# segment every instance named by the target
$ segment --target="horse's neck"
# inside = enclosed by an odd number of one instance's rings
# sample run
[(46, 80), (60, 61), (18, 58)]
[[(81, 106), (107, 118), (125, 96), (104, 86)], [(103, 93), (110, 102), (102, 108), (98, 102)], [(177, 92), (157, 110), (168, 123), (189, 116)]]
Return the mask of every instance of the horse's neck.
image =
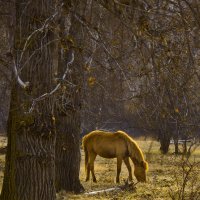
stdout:
[(140, 164), (140, 163), (136, 158), (132, 157), (131, 158), (131, 159), (134, 164), (134, 165), (139, 166)]
[(143, 155), (141, 151), (137, 145), (136, 144), (132, 144), (132, 149), (131, 147), (132, 151), (131, 153), (130, 151), (130, 156), (132, 160), (134, 163), (135, 164), (137, 164), (144, 160)]

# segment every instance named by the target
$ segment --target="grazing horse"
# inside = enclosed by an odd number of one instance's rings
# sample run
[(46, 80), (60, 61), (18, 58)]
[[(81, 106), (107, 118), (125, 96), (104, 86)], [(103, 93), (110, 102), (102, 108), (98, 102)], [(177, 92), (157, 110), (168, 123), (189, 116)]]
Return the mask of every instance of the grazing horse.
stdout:
[(132, 172), (129, 160), (129, 156), (132, 161), (134, 165), (134, 174), (137, 180), (141, 182), (146, 182), (146, 174), (148, 167), (148, 163), (144, 159), (143, 153), (135, 141), (126, 133), (122, 131), (113, 132), (109, 132), (97, 130), (95, 130), (84, 136), (82, 142), (85, 154), (86, 181), (90, 180), (89, 179), (90, 174), (90, 170), (92, 174), (93, 182), (96, 182), (96, 178), (94, 172), (94, 161), (97, 155), (98, 155), (104, 158), (117, 158), (117, 171), (116, 182), (119, 183), (119, 177), (121, 170), (122, 160), (124, 162), (129, 172), (129, 180), (132, 181)]

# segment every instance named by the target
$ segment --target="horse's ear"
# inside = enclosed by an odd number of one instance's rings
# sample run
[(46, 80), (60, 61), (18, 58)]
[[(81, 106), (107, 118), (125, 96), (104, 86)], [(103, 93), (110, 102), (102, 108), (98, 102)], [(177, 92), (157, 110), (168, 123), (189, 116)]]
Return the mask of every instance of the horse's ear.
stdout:
[(148, 170), (148, 163), (145, 161), (141, 161), (142, 167), (146, 170)]

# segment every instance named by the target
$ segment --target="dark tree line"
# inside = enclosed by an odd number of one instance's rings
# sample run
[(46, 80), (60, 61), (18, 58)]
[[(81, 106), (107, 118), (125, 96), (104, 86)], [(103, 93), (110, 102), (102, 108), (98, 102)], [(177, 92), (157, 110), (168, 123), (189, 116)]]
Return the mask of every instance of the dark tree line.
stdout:
[[(89, 40), (97, 44), (89, 51), (93, 61), (87, 68), (88, 84), (91, 85), (89, 100), (98, 101), (98, 104), (92, 104), (92, 108), (86, 117), (96, 115), (96, 124), (91, 127), (106, 127), (105, 123), (110, 120), (119, 122), (121, 127), (124, 122), (128, 122), (124, 128), (130, 132), (132, 127), (147, 131), (147, 135), (153, 135), (158, 138), (161, 144), (161, 151), (167, 154), (169, 147), (171, 137), (175, 142), (175, 153), (178, 153), (178, 139), (186, 139), (199, 137), (199, 96), (198, 92), (199, 84), (199, 71), (198, 67), (199, 53), (199, 42), (198, 38), (199, 34), (198, 13), (199, 4), (195, 1), (164, 1), (103, 1), (93, 2), (93, 12), (87, 24), (83, 19), (82, 23), (86, 26)], [(116, 118), (116, 110), (120, 113), (121, 118)], [(112, 128), (117, 126), (112, 124)], [(97, 9), (98, 13), (94, 14)]]

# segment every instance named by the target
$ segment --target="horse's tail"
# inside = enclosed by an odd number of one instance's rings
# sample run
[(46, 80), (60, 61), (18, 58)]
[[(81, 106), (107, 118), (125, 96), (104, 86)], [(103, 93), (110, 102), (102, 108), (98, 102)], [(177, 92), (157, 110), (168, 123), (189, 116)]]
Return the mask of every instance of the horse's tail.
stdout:
[(82, 143), (85, 154), (85, 172), (87, 170), (88, 160), (88, 153), (86, 145), (84, 138), (83, 139), (83, 143)]
[(88, 160), (88, 152), (86, 148), (87, 147), (84, 148), (85, 154), (85, 172), (87, 170)]

